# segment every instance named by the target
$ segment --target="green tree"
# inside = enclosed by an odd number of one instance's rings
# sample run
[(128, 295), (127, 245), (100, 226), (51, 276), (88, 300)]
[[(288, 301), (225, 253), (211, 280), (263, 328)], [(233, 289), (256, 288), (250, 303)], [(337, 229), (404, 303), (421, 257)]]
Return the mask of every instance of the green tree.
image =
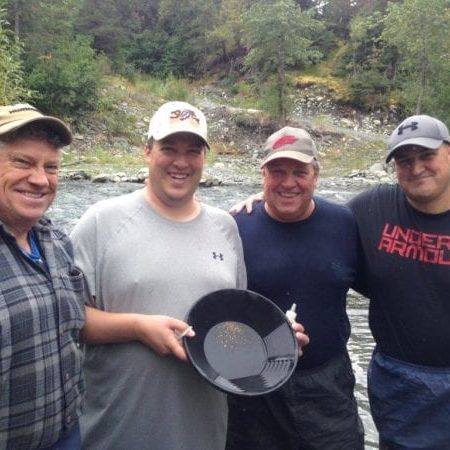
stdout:
[(229, 64), (229, 75), (232, 75), (235, 70), (239, 60), (245, 52), (243, 41), (244, 17), (244, 13), (248, 10), (251, 0), (244, 1), (240, 0), (222, 0), (221, 7), (218, 16), (216, 26), (206, 33), (212, 48), (216, 52), (212, 55), (212, 59)]
[(163, 58), (168, 73), (184, 76), (197, 76), (206, 70), (211, 45), (206, 33), (215, 26), (220, 4), (220, 0), (201, 0), (180, 2), (179, 0), (160, 0), (158, 12), (159, 16), (158, 25), (167, 37)]
[(7, 104), (16, 102), (27, 98), (29, 94), (25, 88), (24, 83), (24, 74), (21, 60), (22, 48), (19, 42), (15, 37), (13, 32), (8, 28), (9, 24), (5, 19), (6, 15), (5, 2), (0, 0), (0, 104)]
[(78, 0), (60, 0), (56, 2), (52, 0), (14, 0), (11, 5), (10, 11), (11, 22), (14, 20), (16, 36), (24, 43), (24, 59), (27, 70), (34, 64), (35, 60), (52, 51), (58, 44), (61, 41), (74, 36), (74, 23), (80, 7)]
[(331, 28), (336, 35), (341, 38), (347, 38), (348, 36), (350, 22), (355, 10), (355, 2), (351, 0), (327, 0), (322, 3), (320, 8), (322, 17), (326, 21), (329, 28)]
[(39, 58), (29, 74), (28, 81), (31, 88), (36, 92), (35, 103), (43, 110), (71, 119), (77, 124), (87, 113), (96, 109), (99, 96), (99, 89), (101, 85), (101, 68), (94, 51), (91, 47), (89, 39), (85, 37), (79, 36), (74, 39), (67, 39), (60, 42), (53, 51)]
[(25, 74), (24, 81), (26, 86), (33, 91), (32, 101), (43, 110), (77, 121), (87, 112), (95, 109), (98, 97), (98, 89), (101, 82), (101, 75), (100, 66), (94, 50), (90, 46), (90, 39), (86, 37), (75, 33), (75, 21), (80, 7), (79, 0), (60, 0), (56, 3), (52, 0), (9, 0), (10, 14), (15, 24), (16, 38), (22, 40), (24, 50), (22, 54)]
[(368, 110), (383, 108), (388, 105), (388, 97), (392, 84), (392, 80), (396, 65), (397, 52), (380, 39), (384, 24), (383, 21), (384, 17), (380, 11), (374, 11), (370, 14), (361, 14), (354, 17), (351, 22), (349, 40), (347, 46), (347, 52), (341, 62), (340, 72), (348, 77), (350, 91), (353, 103), (359, 107)]
[[(401, 84), (407, 109), (416, 113), (427, 112), (432, 113), (443, 102), (449, 103), (449, 98), (442, 98), (443, 93), (437, 90), (450, 84), (450, 8), (448, 0), (406, 0), (401, 4), (390, 4), (388, 8), (388, 14), (385, 20), (385, 29), (382, 36), (387, 43), (394, 46), (398, 49), (399, 65), (401, 72)], [(448, 89), (444, 91), (444, 95), (448, 95)]]
[(284, 122), (288, 113), (288, 85), (286, 77), (286, 69), (317, 61), (322, 57), (321, 53), (314, 48), (309, 37), (320, 28), (321, 24), (313, 18), (313, 10), (302, 12), (296, 3), (291, 0), (266, 0), (256, 2), (245, 15), (245, 36), (249, 51), (245, 60), (246, 66), (264, 80), (274, 76), (276, 103), (275, 115)]

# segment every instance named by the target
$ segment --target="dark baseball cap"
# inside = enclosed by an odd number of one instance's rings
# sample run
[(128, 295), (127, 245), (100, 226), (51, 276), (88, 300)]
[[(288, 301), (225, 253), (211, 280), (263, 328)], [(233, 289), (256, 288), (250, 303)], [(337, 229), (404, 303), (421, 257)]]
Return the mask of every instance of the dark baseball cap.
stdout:
[(408, 146), (417, 146), (432, 149), (437, 149), (445, 142), (450, 143), (450, 136), (448, 128), (444, 123), (437, 119), (427, 115), (414, 115), (406, 119), (394, 130), (389, 139), (388, 144), (388, 153), (386, 159), (386, 164), (390, 161), (394, 155), (395, 151), (400, 148)]

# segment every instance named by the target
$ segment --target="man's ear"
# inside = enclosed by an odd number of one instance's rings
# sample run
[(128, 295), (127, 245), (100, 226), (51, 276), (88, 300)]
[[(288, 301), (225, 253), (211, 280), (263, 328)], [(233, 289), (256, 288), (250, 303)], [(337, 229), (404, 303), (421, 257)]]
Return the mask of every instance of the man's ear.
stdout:
[(144, 147), (144, 153), (146, 156), (149, 155), (152, 149), (152, 146), (148, 143), (146, 143)]

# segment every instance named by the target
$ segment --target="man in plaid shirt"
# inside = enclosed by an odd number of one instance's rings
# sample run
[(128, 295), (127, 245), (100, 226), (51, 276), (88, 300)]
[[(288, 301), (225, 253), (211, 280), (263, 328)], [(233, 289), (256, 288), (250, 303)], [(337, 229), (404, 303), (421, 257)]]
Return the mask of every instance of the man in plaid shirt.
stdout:
[(72, 137), (69, 128), (58, 119), (44, 115), (28, 104), (0, 107), (0, 450), (41, 449), (77, 450), (80, 446), (78, 419), (81, 411), (84, 387), (82, 375), (82, 354), (78, 344), (79, 332), (84, 324), (84, 303), (88, 297), (83, 275), (73, 264), (72, 247), (67, 236), (52, 225), (44, 215), (55, 197), (58, 180), (61, 147), (70, 144)]

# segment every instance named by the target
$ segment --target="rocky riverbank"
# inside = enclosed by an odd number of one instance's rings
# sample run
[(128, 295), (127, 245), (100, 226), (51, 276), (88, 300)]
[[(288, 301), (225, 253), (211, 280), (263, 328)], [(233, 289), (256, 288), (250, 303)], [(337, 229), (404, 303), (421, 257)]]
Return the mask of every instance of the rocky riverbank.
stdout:
[[(295, 107), (288, 124), (304, 128), (309, 131), (318, 144), (323, 179), (337, 180), (341, 183), (364, 184), (392, 181), (392, 176), (383, 162), (387, 137), (397, 122), (395, 111), (386, 112), (376, 111), (370, 114), (364, 114), (347, 105), (336, 102), (331, 91), (321, 86), (300, 86), (295, 101)], [(89, 180), (97, 183), (116, 182), (144, 182), (148, 172), (143, 166), (142, 151), (151, 114), (164, 100), (154, 98), (151, 94), (137, 93), (128, 85), (123, 85), (116, 81), (111, 83), (104, 93), (112, 98), (120, 98), (113, 106), (124, 125), (119, 132), (109, 125), (103, 116), (93, 117), (82, 132), (75, 132), (72, 146), (64, 151), (68, 164), (63, 163), (62, 179)], [(267, 137), (281, 126), (267, 119), (261, 111), (232, 107), (227, 104), (227, 94), (217, 85), (212, 84), (193, 91), (191, 102), (196, 104), (204, 111), (209, 123), (209, 134), (213, 149), (209, 152), (202, 186), (215, 186), (225, 184), (258, 184), (262, 145)], [(110, 158), (107, 162), (95, 155), (108, 154)]]

